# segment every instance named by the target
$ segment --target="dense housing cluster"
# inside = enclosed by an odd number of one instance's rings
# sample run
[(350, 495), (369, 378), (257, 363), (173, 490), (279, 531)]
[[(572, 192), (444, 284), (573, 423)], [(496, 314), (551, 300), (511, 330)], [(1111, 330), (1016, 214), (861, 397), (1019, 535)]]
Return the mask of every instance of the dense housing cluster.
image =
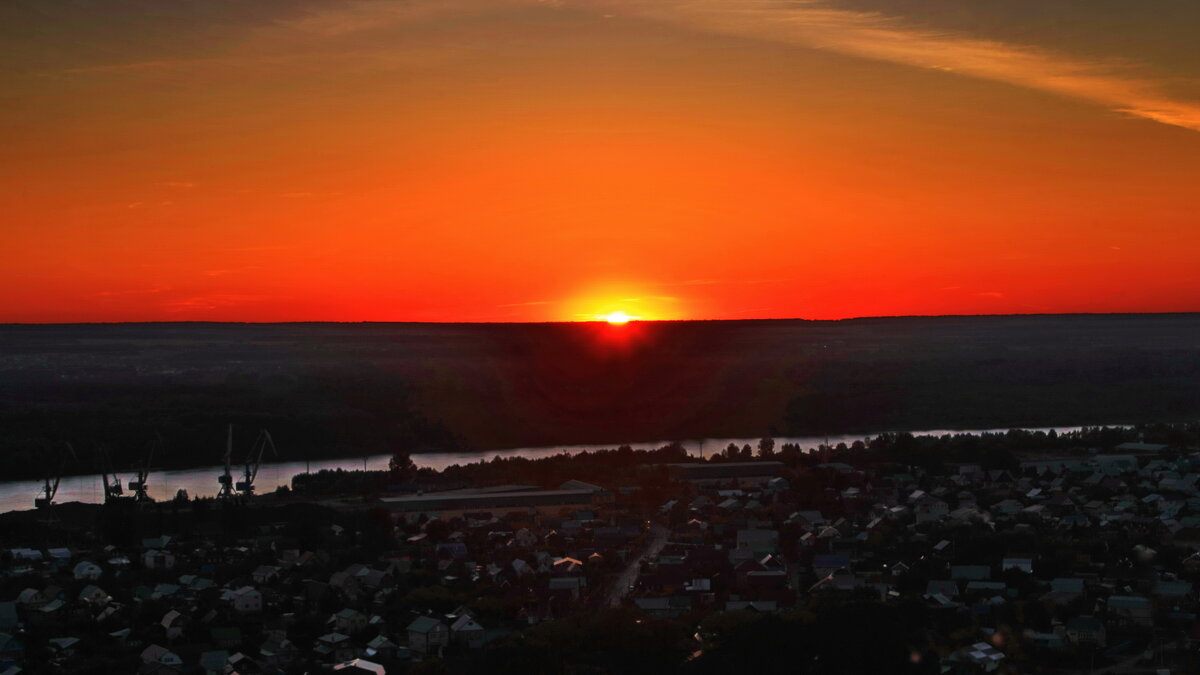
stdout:
[[(127, 507), (116, 523), (101, 505), (8, 515), (33, 526), (0, 555), (0, 673), (71, 671), (162, 673), (403, 672), (726, 672), (735, 667), (806, 672), (1072, 672), (1104, 667), (1194, 671), (1200, 634), (1194, 584), (1200, 572), (1200, 454), (1163, 444), (1136, 443), (982, 462), (897, 462), (895, 452), (866, 446), (801, 453), (764, 441), (757, 452), (735, 447), (708, 461), (686, 461), (671, 452), (625, 455), (629, 465), (598, 480), (510, 484), (501, 464), (400, 480), (378, 496), (319, 500), (292, 492), (233, 504), (199, 500)], [(527, 472), (548, 479), (571, 465), (563, 461)], [(598, 461), (596, 456), (574, 460), (576, 469)]]

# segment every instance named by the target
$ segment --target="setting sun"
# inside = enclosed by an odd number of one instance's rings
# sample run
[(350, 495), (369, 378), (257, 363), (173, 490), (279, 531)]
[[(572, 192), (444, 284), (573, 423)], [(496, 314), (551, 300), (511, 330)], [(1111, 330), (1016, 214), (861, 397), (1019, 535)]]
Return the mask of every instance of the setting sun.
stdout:
[(601, 315), (598, 318), (611, 324), (624, 324), (629, 322), (629, 321), (638, 319), (639, 317), (632, 316), (622, 311), (614, 311), (607, 314)]
[(575, 290), (567, 297), (557, 300), (548, 299), (547, 305), (560, 308), (552, 311), (552, 316), (564, 321), (603, 322), (615, 325), (644, 321), (665, 321), (685, 319), (695, 307), (674, 293), (669, 286), (658, 280), (643, 279), (639, 280), (626, 279), (617, 281), (608, 280)]

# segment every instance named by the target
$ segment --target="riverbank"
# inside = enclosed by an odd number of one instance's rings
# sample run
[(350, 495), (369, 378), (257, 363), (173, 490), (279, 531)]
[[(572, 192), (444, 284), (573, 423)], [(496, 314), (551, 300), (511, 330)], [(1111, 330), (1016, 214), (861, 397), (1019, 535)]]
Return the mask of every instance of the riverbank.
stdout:
[[(260, 467), (256, 484), (259, 494), (270, 493), (283, 486), (291, 487), (294, 476), (322, 471), (345, 470), (383, 471), (387, 469), (391, 455), (374, 455), (366, 458), (316, 461), (268, 462)], [(411, 456), (417, 467), (443, 471), (452, 466), (491, 461), (495, 458), (520, 457), (533, 460), (563, 454), (575, 454), (615, 449), (613, 445), (577, 445), (533, 448), (519, 448), (478, 453), (418, 453)], [(172, 499), (181, 489), (191, 497), (213, 496), (219, 488), (217, 478), (222, 472), (222, 467), (211, 465), (192, 469), (150, 472), (148, 482), (150, 496), (160, 501)], [(56, 502), (102, 503), (104, 497), (103, 478), (98, 474), (63, 477)], [(40, 480), (0, 482), (0, 513), (33, 508), (33, 498), (43, 488)], [(690, 455), (703, 458), (726, 451), (729, 446), (757, 448), (760, 438), (721, 438), (678, 442)], [(879, 433), (774, 438), (776, 446), (794, 445), (808, 451), (826, 443), (834, 446), (877, 438)], [(1006, 434), (1008, 429), (945, 430), (938, 429), (912, 432), (916, 437), (938, 437), (961, 434), (979, 436), (986, 434)], [(1090, 427), (1051, 427), (1024, 431), (1069, 435)], [(673, 442), (667, 440), (623, 444), (635, 450), (653, 450)], [(131, 476), (126, 472), (119, 477), (127, 479)]]

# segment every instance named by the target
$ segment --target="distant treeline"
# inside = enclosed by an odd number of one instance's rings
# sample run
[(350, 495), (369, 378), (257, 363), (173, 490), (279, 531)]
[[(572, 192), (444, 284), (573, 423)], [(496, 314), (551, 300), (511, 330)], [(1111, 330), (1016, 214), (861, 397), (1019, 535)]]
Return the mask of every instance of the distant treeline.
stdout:
[(653, 450), (635, 450), (626, 445), (614, 449), (571, 453), (565, 452), (546, 457), (530, 458), (517, 456), (499, 457), (452, 465), (439, 472), (428, 468), (405, 471), (361, 471), (327, 470), (294, 476), (292, 485), (297, 490), (327, 494), (370, 494), (394, 489), (431, 490), (500, 485), (529, 485), (548, 488), (556, 487), (569, 480), (579, 480), (607, 485), (635, 485), (646, 478), (643, 467), (693, 460), (682, 445), (672, 443)]
[(1200, 334), (1190, 321), (1171, 322), (1166, 319), (1082, 317), (1053, 319), (1018, 321), (961, 321), (959, 329), (914, 330), (907, 335), (896, 335), (893, 346), (872, 351), (856, 350), (850, 345), (832, 346), (828, 354), (794, 365), (789, 374), (802, 390), (787, 402), (780, 431), (793, 435), (950, 428), (971, 429), (1121, 424), (1158, 421), (1186, 422), (1200, 419)]
[(781, 457), (787, 457), (789, 452), (804, 456), (806, 461), (836, 461), (852, 464), (881, 461), (942, 472), (948, 463), (974, 463), (986, 470), (996, 469), (1017, 470), (1021, 460), (1047, 456), (1087, 456), (1094, 452), (1107, 452), (1126, 442), (1141, 442), (1167, 445), (1167, 455), (1200, 446), (1200, 423), (1157, 423), (1119, 427), (1098, 426), (1067, 432), (1015, 429), (1006, 432), (984, 433), (958, 433), (939, 435), (915, 435), (906, 432), (881, 434), (868, 441), (850, 445), (840, 444), (816, 455), (801, 453), (799, 448), (785, 446)]
[[(171, 380), (65, 384), (23, 390), (23, 404), (12, 404), (13, 391), (4, 392), (9, 400), (0, 411), (0, 474), (6, 479), (39, 478), (65, 461), (66, 474), (98, 473), (102, 448), (110, 454), (113, 467), (123, 473), (145, 462), (151, 445), (161, 438), (151, 462), (154, 468), (183, 468), (220, 464), (226, 446), (227, 424), (234, 424), (233, 462), (243, 460), (261, 429), (269, 430), (281, 455), (263, 461), (355, 457), (390, 453), (400, 449), (416, 453), (460, 449), (460, 441), (447, 428), (414, 408), (409, 385), (396, 378), (364, 371), (332, 373), (315, 373), (303, 378), (248, 378), (220, 383), (197, 383)], [(63, 458), (68, 442), (75, 456)]]
[(963, 432), (938, 435), (915, 435), (908, 432), (886, 433), (849, 444), (843, 443), (815, 448), (786, 443), (779, 445), (767, 437), (754, 446), (729, 444), (721, 453), (709, 458), (709, 462), (746, 461), (756, 458), (778, 460), (794, 467), (833, 462), (856, 464), (888, 463), (921, 468), (941, 472), (950, 463), (978, 464), (985, 470), (998, 469), (1017, 470), (1022, 459), (1044, 456), (1087, 456), (1095, 452), (1107, 452), (1124, 443), (1139, 442), (1165, 445), (1167, 455), (1200, 447), (1200, 423), (1157, 423), (1117, 427), (1098, 426), (1060, 433), (1040, 430), (1012, 429), (1004, 432), (970, 433)]
[(778, 444), (768, 436), (753, 445), (732, 445), (703, 459), (689, 455), (684, 447), (674, 442), (653, 450), (635, 450), (627, 446), (606, 450), (564, 453), (539, 458), (501, 457), (449, 466), (440, 473), (429, 468), (404, 472), (335, 470), (295, 476), (293, 484), (297, 489), (324, 494), (372, 494), (400, 488), (431, 490), (498, 485), (532, 485), (552, 489), (573, 478), (606, 486), (656, 486), (664, 480), (666, 474), (649, 468), (672, 463), (695, 462), (719, 463), (774, 459), (795, 470), (832, 462), (866, 465), (892, 464), (899, 471), (913, 466), (942, 472), (948, 463), (977, 463), (984, 469), (1018, 470), (1022, 457), (1045, 455), (1085, 456), (1098, 451), (1109, 451), (1123, 443), (1135, 441), (1168, 445), (1167, 455), (1200, 446), (1200, 424), (1152, 424), (1133, 427), (1088, 427), (1064, 433), (1015, 429), (1004, 432), (975, 434), (915, 435), (906, 432), (882, 434), (850, 444), (814, 448), (788, 443)]
[(841, 321), (664, 322), (613, 327), (584, 324), (443, 325), (439, 324), (140, 324), (101, 326), (0, 326), (0, 476), (11, 479), (43, 476), (69, 440), (79, 457), (66, 470), (85, 474), (98, 470), (97, 446), (108, 446), (118, 470), (141, 463), (153, 438), (164, 440), (153, 465), (172, 469), (216, 464), (224, 452), (226, 423), (237, 425), (235, 459), (244, 455), (260, 427), (270, 430), (284, 459), (346, 458), (380, 454), (620, 443), (644, 440), (813, 435), (948, 428), (969, 429), (1200, 421), (1200, 314), (1169, 315), (897, 318)]

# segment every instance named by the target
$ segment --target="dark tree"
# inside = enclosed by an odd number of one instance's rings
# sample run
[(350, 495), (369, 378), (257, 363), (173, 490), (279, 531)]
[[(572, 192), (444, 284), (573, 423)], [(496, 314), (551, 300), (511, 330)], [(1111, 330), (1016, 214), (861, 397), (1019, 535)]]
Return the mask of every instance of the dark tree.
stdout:
[(401, 451), (396, 451), (389, 460), (389, 469), (392, 474), (401, 479), (410, 479), (415, 476), (418, 469), (408, 453)]

